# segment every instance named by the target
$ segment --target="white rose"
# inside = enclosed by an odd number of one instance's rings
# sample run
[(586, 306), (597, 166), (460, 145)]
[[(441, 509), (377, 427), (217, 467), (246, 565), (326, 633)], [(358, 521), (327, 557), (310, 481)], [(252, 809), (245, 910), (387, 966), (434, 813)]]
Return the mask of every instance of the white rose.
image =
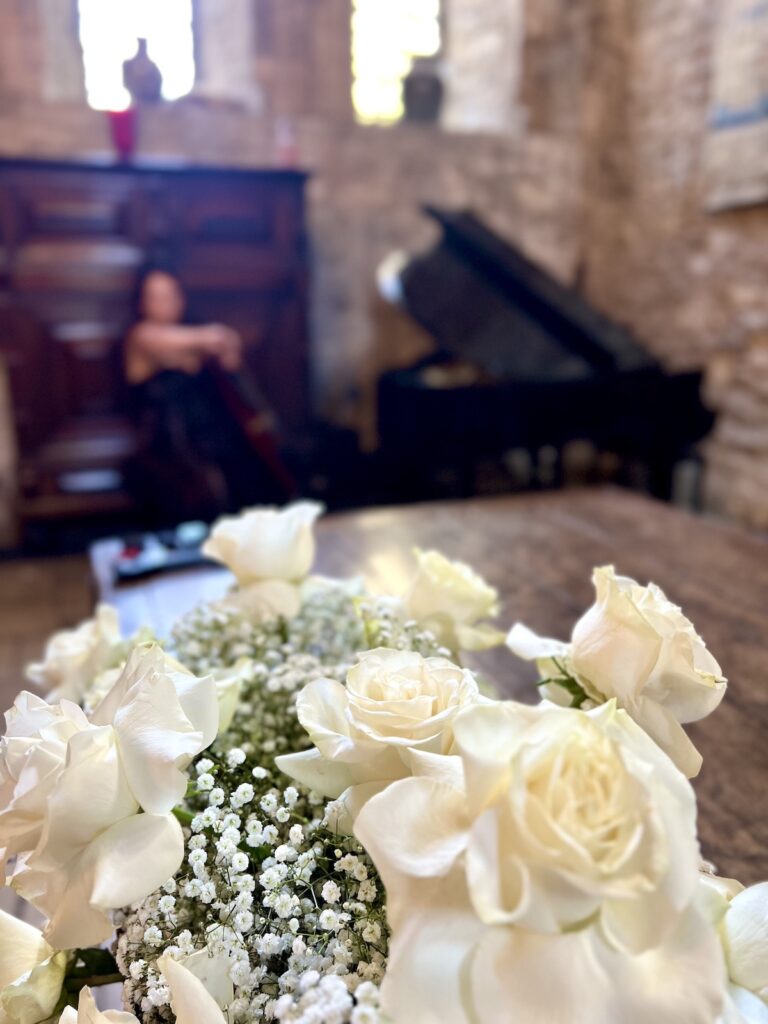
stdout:
[(253, 623), (257, 623), (281, 617), (287, 619), (295, 618), (302, 606), (302, 591), (300, 586), (283, 580), (269, 580), (244, 585), (232, 590), (224, 597), (212, 604), (213, 611), (220, 610), (226, 613), (233, 613)]
[(112, 726), (119, 749), (122, 767), (134, 795), (144, 810), (159, 814), (167, 813), (184, 798), (188, 781), (185, 770), (193, 758), (212, 743), (217, 734), (219, 721), (218, 696), (215, 681), (209, 677), (198, 678), (154, 644), (138, 646), (131, 655), (119, 679), (90, 717), (92, 726)]
[(386, 1019), (411, 1024), (582, 1024), (713, 1024), (724, 1003), (716, 935), (694, 911), (689, 911), (660, 946), (635, 955), (613, 949), (593, 925), (569, 934), (540, 934), (513, 927), (495, 927), (484, 924), (475, 913), (461, 872), (453, 871), (428, 886), (420, 878), (410, 913), (392, 930), (385, 976), (380, 991), (381, 1007)]
[(275, 580), (297, 583), (304, 579), (311, 569), (315, 553), (313, 529), (314, 522), (323, 510), (322, 505), (312, 502), (296, 502), (282, 509), (259, 507), (246, 510), (237, 516), (227, 516), (218, 520), (203, 547), (203, 554), (224, 564), (233, 572), (241, 586)]
[[(229, 728), (237, 708), (243, 684), (249, 678), (253, 662), (248, 658), (240, 658), (234, 665), (214, 670), (211, 675), (215, 683), (219, 710), (219, 735), (224, 734)], [(113, 688), (125, 669), (125, 664), (99, 674), (89, 691), (88, 702), (95, 710)], [(179, 662), (165, 655), (166, 664), (175, 666), (176, 671), (190, 675), (189, 671)]]
[(459, 561), (451, 561), (438, 551), (414, 549), (419, 569), (403, 601), (406, 613), (432, 631), (440, 642), (452, 650), (477, 650), (495, 646), (503, 641), (503, 634), (486, 624), (481, 624), (479, 620), (497, 615), (499, 610), (498, 592), (469, 566)]
[[(553, 679), (561, 678), (563, 668), (583, 690), (591, 702), (598, 703), (614, 698), (645, 729), (689, 778), (700, 771), (701, 757), (680, 725), (697, 721), (711, 713), (720, 704), (727, 684), (718, 665), (688, 619), (653, 583), (644, 588), (631, 579), (616, 576), (611, 566), (594, 570), (593, 579), (597, 594), (596, 602), (575, 625), (570, 645), (537, 637), (524, 627), (517, 624), (507, 637), (508, 646), (520, 657), (537, 660), (543, 677)], [(547, 687), (546, 695), (560, 703), (569, 703), (572, 695), (556, 681)]]
[(728, 994), (723, 1024), (768, 1024), (768, 881), (746, 888), (735, 880), (722, 878), (702, 873), (701, 879), (700, 903), (708, 917), (717, 928), (722, 943), (728, 987)]
[[(226, 1018), (204, 985), (188, 968), (164, 955), (157, 961), (170, 990), (171, 1002), (177, 1024), (226, 1024)], [(68, 1006), (61, 1015), (59, 1024), (141, 1024), (133, 1014), (115, 1010), (99, 1011), (90, 989), (86, 987), (80, 991), (78, 1010)]]
[(530, 1024), (578, 1019), (595, 1024), (680, 1024), (712, 1024), (723, 1003), (717, 939), (693, 906), (698, 883), (698, 846), (695, 833), (695, 803), (690, 786), (653, 742), (612, 703), (588, 714), (546, 705), (535, 708), (500, 702), (468, 709), (456, 718), (453, 778), (404, 778), (370, 800), (357, 817), (354, 831), (375, 862), (387, 889), (388, 918), (393, 931), (382, 995), (383, 1012), (411, 1024), (463, 1024), (480, 1019), (485, 1024)]
[[(696, 834), (696, 804), (690, 784), (640, 728), (611, 702), (585, 714), (547, 704), (532, 708), (511, 702), (494, 702), (464, 711), (453, 723), (455, 748), (462, 761), (465, 791), (455, 805), (464, 835), (464, 864), (476, 913), (487, 925), (514, 924), (538, 932), (561, 932), (595, 920), (613, 946), (637, 950), (651, 947), (693, 900), (698, 884), (699, 849)], [(409, 792), (422, 795), (438, 784), (431, 779), (416, 779), (396, 787), (402, 798)]]
[(22, 692), (6, 715), (6, 733), (0, 740), (0, 865), (2, 872), (8, 857), (33, 849), (40, 839), (47, 816), (48, 799), (64, 767), (69, 739), (74, 735), (89, 728), (88, 720), (78, 706), (65, 700), (56, 705), (49, 704), (41, 698), (28, 692)]
[(0, 1024), (32, 1024), (49, 1019), (60, 997), (68, 960), (68, 953), (54, 951), (44, 939), (38, 929), (0, 910)]
[(126, 659), (117, 665), (101, 672), (97, 675), (88, 690), (82, 702), (82, 706), (87, 713), (92, 712), (100, 704), (115, 685), (125, 668)]
[(78, 703), (97, 675), (108, 667), (122, 641), (117, 610), (108, 604), (99, 604), (96, 610), (94, 618), (84, 621), (76, 629), (58, 632), (48, 641), (43, 662), (31, 664), (26, 669), (26, 678), (49, 691), (49, 700), (67, 699)]
[(77, 1011), (71, 1005), (64, 1009), (59, 1019), (59, 1024), (140, 1024), (137, 1018), (131, 1013), (113, 1010), (100, 1011), (96, 1004), (91, 988), (85, 987), (80, 991)]
[(452, 742), (452, 723), (460, 709), (481, 699), (474, 675), (441, 657), (425, 658), (415, 652), (378, 649), (363, 654), (347, 675), (347, 686), (326, 678), (307, 684), (296, 701), (299, 719), (316, 746), (309, 751), (278, 757), (275, 762), (283, 772), (330, 798), (342, 798), (352, 818), (366, 799), (395, 779), (426, 770), (430, 755), (446, 755)]
[[(206, 985), (193, 971), (167, 956), (158, 959), (158, 965), (171, 991), (171, 1006), (176, 1018), (176, 1024), (226, 1024), (224, 1014)], [(200, 964), (195, 963), (196, 970), (200, 970)]]
[(215, 670), (212, 675), (216, 688), (219, 712), (219, 720), (218, 735), (224, 735), (230, 727), (238, 706), (243, 685), (252, 677), (253, 661), (248, 658), (239, 658), (234, 665)]
[[(234, 999), (234, 987), (230, 974), (234, 959), (224, 954), (214, 952), (207, 946), (188, 955), (173, 959), (195, 977), (204, 987), (206, 991), (221, 1009), (225, 1009)], [(209, 930), (215, 935), (220, 929), (214, 926)], [(163, 964), (172, 958), (166, 955), (163, 959)]]
[[(219, 719), (214, 681), (197, 679), (154, 646), (135, 649), (117, 683), (96, 710), (87, 726), (67, 739), (65, 760), (52, 786), (46, 786), (47, 808), (38, 843), (20, 858), (11, 885), (50, 919), (43, 934), (57, 948), (73, 948), (101, 942), (112, 932), (108, 909), (123, 906), (145, 897), (176, 871), (183, 857), (183, 838), (179, 824), (170, 812), (187, 791), (184, 770), (192, 758), (214, 740)], [(36, 750), (45, 742), (45, 735), (27, 737), (29, 746)]]

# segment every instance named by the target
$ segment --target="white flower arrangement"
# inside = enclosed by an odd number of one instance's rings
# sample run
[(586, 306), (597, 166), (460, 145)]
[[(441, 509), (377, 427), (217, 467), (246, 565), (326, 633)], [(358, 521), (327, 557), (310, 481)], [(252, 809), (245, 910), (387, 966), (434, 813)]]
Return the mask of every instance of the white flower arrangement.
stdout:
[[(542, 640), (518, 624), (507, 639), (512, 650), (539, 663), (543, 701), (534, 706), (493, 699), (460, 655), (504, 638), (487, 620), (498, 614), (498, 594), (472, 570), (436, 552), (417, 552), (415, 580), (403, 596), (372, 595), (361, 584), (311, 578), (317, 506), (300, 502), (283, 511), (254, 509), (216, 525), (205, 551), (231, 568), (238, 583), (225, 600), (200, 606), (177, 625), (166, 653), (145, 633), (124, 642), (111, 609), (53, 641), (29, 677), (52, 690), (47, 701), (26, 691), (15, 700), (0, 747), (0, 854), (10, 884), (47, 918), (43, 931), (0, 913), (0, 1024), (243, 1024), (276, 1021), (282, 1024), (748, 1024), (768, 1023), (768, 882), (746, 889), (701, 867), (691, 777), (701, 762), (681, 726), (714, 710), (727, 683), (688, 619), (656, 589), (596, 569), (597, 603), (577, 624), (570, 643)], [(92, 989), (120, 979), (125, 1011), (99, 1010)]]

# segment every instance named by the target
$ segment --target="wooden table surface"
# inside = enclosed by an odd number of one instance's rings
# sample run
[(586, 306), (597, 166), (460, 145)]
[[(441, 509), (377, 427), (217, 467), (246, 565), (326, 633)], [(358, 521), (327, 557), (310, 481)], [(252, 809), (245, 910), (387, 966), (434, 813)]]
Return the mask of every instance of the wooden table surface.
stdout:
[[(731, 682), (722, 706), (707, 720), (688, 728), (705, 764), (694, 784), (698, 795), (703, 853), (723, 873), (750, 884), (768, 876), (768, 539), (733, 526), (700, 518), (627, 492), (605, 489), (561, 492), (381, 509), (332, 515), (318, 523), (317, 571), (333, 575), (363, 575), (371, 587), (395, 594), (403, 589), (414, 567), (409, 553), (412, 546), (433, 547), (470, 563), (500, 590), (504, 603), (499, 622), (506, 628), (519, 619), (543, 635), (568, 639), (572, 625), (592, 601), (591, 569), (612, 562), (621, 573), (658, 584), (689, 615)], [(102, 597), (118, 605), (125, 630), (150, 622), (161, 636), (179, 615), (201, 600), (222, 595), (232, 578), (217, 568), (196, 569), (115, 589), (111, 582), (109, 545), (97, 545), (93, 560)], [(507, 696), (532, 702), (536, 699), (535, 670), (501, 649), (481, 655), (476, 662)]]

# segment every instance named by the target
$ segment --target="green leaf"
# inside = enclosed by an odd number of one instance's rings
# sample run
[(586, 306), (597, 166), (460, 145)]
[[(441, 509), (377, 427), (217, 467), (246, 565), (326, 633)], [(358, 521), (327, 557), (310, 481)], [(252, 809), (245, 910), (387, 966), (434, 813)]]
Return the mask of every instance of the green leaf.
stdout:
[(107, 975), (112, 975), (119, 971), (112, 953), (108, 950), (100, 948), (75, 949), (71, 966), (67, 972), (67, 977), (77, 978), (86, 976)]
[(553, 676), (542, 679), (537, 682), (537, 687), (541, 687), (545, 685), (557, 685), (564, 689), (571, 697), (571, 702), (570, 707), (580, 709), (589, 696), (581, 685), (565, 668), (557, 659), (553, 658), (553, 662), (560, 672), (559, 676)]

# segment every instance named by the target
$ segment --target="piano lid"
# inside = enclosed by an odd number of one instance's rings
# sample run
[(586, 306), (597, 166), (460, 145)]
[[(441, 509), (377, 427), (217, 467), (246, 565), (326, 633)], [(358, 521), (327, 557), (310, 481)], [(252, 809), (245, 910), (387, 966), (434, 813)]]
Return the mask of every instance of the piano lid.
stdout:
[(595, 311), (572, 288), (565, 287), (497, 235), (469, 211), (451, 212), (427, 206), (424, 211), (442, 225), (442, 237), (434, 248), (409, 260), (399, 273), (403, 307), (449, 354), (477, 364), (493, 378), (538, 381), (574, 380), (592, 376), (655, 368), (658, 364), (638, 345), (629, 332)]

